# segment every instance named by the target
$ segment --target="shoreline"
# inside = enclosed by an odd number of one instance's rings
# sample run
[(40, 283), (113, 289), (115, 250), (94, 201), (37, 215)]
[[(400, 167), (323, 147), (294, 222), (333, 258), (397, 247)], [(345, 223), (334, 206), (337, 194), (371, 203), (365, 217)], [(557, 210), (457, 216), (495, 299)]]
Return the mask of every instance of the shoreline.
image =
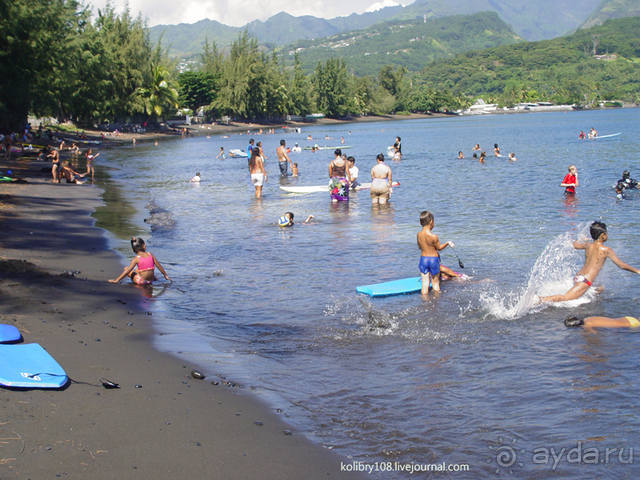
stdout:
[[(342, 458), (305, 438), (249, 392), (238, 392), (209, 378), (200, 381), (190, 377), (191, 366), (184, 361), (154, 348), (150, 304), (136, 288), (125, 283), (114, 285), (105, 282), (122, 270), (121, 256), (110, 250), (105, 232), (97, 227), (91, 213), (102, 204), (99, 187), (49, 183), (49, 174), (40, 170), (50, 163), (21, 159), (13, 161), (30, 183), (0, 185), (0, 213), (4, 227), (0, 236), (0, 289), (0, 322), (15, 325), (23, 333), (24, 343), (38, 342), (56, 359), (74, 381), (63, 390), (25, 390), (3, 389), (0, 428), (0, 460), (5, 478), (207, 478), (213, 475), (224, 478), (359, 478), (339, 472)], [(108, 391), (96, 382), (102, 376), (120, 384), (122, 388)]]
[[(534, 110), (499, 110), (477, 114), (435, 113), (420, 113), (377, 115), (369, 115), (344, 119), (322, 118), (312, 122), (288, 121), (272, 123), (250, 122), (231, 122), (227, 124), (214, 123), (210, 124), (179, 124), (178, 128), (187, 127), (191, 135), (249, 134), (258, 135), (257, 130), (264, 130), (275, 129), (274, 133), (283, 128), (296, 128), (366, 123), (392, 121), (444, 118), (471, 117), (483, 116), (544, 113), (559, 111), (552, 108), (548, 109), (541, 108)], [(79, 145), (80, 147), (109, 148), (131, 144), (134, 137), (139, 142), (148, 142), (176, 138), (180, 138), (180, 134), (161, 132), (149, 132), (145, 133), (120, 133), (116, 138), (110, 134), (105, 134), (105, 142), (100, 145)], [(567, 112), (576, 112), (633, 108), (640, 108), (639, 104), (625, 104), (621, 107), (605, 107), (577, 110), (561, 110)], [(94, 140), (100, 139), (104, 132), (91, 129), (79, 129), (86, 133), (89, 139)], [(71, 133), (61, 132), (59, 136), (77, 137)]]

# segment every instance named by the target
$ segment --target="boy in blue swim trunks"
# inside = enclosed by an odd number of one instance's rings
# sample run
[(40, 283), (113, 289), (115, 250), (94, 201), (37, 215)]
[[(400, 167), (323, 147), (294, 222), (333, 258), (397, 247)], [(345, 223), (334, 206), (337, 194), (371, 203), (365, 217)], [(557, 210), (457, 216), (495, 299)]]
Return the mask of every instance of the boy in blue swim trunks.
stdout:
[(417, 240), (418, 246), (421, 251), (421, 257), (419, 263), (419, 267), (422, 283), (421, 294), (424, 295), (428, 294), (430, 282), (434, 291), (440, 291), (439, 283), (440, 279), (440, 265), (438, 252), (449, 246), (454, 247), (454, 243), (450, 241), (443, 244), (440, 243), (437, 235), (432, 232), (434, 225), (434, 218), (432, 213), (428, 211), (422, 211), (420, 215), (420, 222), (422, 228), (417, 235)]

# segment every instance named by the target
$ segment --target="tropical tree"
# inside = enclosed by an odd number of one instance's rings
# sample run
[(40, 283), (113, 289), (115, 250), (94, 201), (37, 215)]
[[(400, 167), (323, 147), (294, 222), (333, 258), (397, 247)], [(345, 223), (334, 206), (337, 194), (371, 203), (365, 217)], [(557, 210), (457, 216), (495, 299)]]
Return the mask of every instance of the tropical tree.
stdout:
[(152, 63), (149, 76), (143, 87), (138, 87), (135, 94), (146, 115), (162, 118), (167, 111), (177, 109), (179, 96), (177, 89), (172, 84), (168, 70), (162, 65)]

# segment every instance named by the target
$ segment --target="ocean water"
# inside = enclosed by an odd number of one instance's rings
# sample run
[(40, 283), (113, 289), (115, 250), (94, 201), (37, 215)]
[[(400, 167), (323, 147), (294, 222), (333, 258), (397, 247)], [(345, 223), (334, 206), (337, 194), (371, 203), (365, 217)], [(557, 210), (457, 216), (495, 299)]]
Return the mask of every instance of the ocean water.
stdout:
[[(164, 264), (174, 283), (154, 286), (153, 317), (158, 329), (157, 346), (197, 364), (210, 376), (222, 375), (277, 409), (297, 430), (322, 445), (378, 471), (377, 478), (407, 478), (393, 464), (469, 464), (469, 473), (455, 473), (455, 478), (490, 478), (496, 475), (519, 478), (634, 478), (632, 462), (640, 462), (640, 418), (634, 404), (640, 393), (640, 381), (635, 370), (640, 360), (640, 338), (634, 330), (601, 331), (594, 335), (562, 326), (566, 315), (639, 315), (640, 277), (607, 264), (597, 279), (605, 291), (563, 305), (536, 307), (535, 296), (568, 290), (583, 258), (569, 243), (588, 234), (588, 223), (599, 218), (609, 226), (610, 245), (622, 260), (640, 267), (638, 198), (616, 199), (612, 186), (625, 168), (640, 178), (640, 109), (467, 117), (306, 127), (300, 134), (251, 135), (263, 142), (269, 179), (262, 200), (254, 200), (245, 158), (215, 159), (219, 147), (245, 149), (249, 136), (239, 134), (181, 139), (104, 152), (99, 166), (121, 188), (117, 203), (130, 205), (130, 215), (118, 228), (145, 232), (149, 249)], [(353, 194), (349, 203), (332, 204), (327, 193), (292, 195), (279, 190), (279, 185), (324, 185), (332, 150), (291, 154), (300, 171), (300, 177), (280, 179), (274, 150), (282, 137), (291, 145), (338, 145), (342, 135), (360, 170), (360, 181), (367, 181), (377, 153), (384, 152), (401, 135), (404, 155), (400, 162), (388, 161), (399, 184), (388, 206), (372, 208), (367, 191)], [(355, 293), (355, 286), (417, 275), (419, 212), (431, 209), (441, 241), (454, 240), (464, 269), (449, 249), (442, 251), (442, 263), (473, 277), (467, 282), (444, 282), (441, 295), (423, 299), (417, 294), (371, 300)], [(565, 198), (560, 183), (570, 163), (578, 167), (580, 185), (574, 199)], [(298, 221), (313, 213), (314, 223), (281, 230), (276, 221), (286, 211), (293, 211)], [(623, 132), (615, 138), (578, 142), (577, 132), (593, 126), (602, 134)], [(475, 142), (489, 155), (483, 166), (470, 158)], [(505, 153), (516, 152), (517, 162), (491, 156), (494, 142)], [(116, 247), (129, 258), (128, 243), (116, 240)], [(204, 180), (198, 185), (187, 182), (198, 170)], [(467, 158), (455, 159), (461, 149)]]

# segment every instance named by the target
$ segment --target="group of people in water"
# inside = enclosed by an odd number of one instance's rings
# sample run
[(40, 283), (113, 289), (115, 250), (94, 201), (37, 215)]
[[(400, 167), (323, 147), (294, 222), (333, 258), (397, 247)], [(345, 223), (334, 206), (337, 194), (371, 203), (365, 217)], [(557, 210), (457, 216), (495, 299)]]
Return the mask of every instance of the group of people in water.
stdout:
[[(591, 288), (602, 289), (592, 285), (608, 258), (621, 269), (640, 275), (640, 270), (620, 260), (612, 249), (604, 245), (609, 237), (606, 225), (596, 220), (590, 226), (591, 241), (573, 241), (573, 249), (585, 250), (585, 262), (573, 279), (573, 285), (564, 293), (538, 297), (540, 303), (566, 302), (581, 297)], [(455, 248), (452, 241), (441, 243), (437, 235), (433, 232), (435, 221), (433, 213), (425, 210), (420, 213), (419, 221), (421, 228), (417, 234), (417, 244), (420, 251), (418, 266), (422, 283), (421, 292), (424, 297), (429, 291), (440, 292), (440, 280), (463, 276), (440, 264), (440, 251), (448, 247)], [(358, 186), (358, 172), (354, 157), (343, 155), (341, 149), (336, 149), (328, 168), (330, 197), (333, 202), (348, 200), (349, 190)], [(153, 269), (158, 268), (166, 280), (170, 279), (163, 267), (150, 252), (146, 252), (146, 246), (142, 238), (132, 238), (131, 243), (135, 256), (119, 276), (109, 281), (117, 283), (128, 276), (134, 284), (142, 286), (148, 285), (154, 280)], [(384, 204), (388, 201), (393, 185), (391, 168), (385, 164), (385, 155), (377, 154), (376, 163), (371, 170), (371, 181), (370, 193), (373, 204)], [(568, 327), (583, 327), (591, 332), (594, 328), (640, 327), (640, 321), (630, 316), (612, 318), (599, 316), (580, 319), (571, 315), (563, 323)], [(264, 166), (264, 156), (260, 145), (253, 145), (253, 138), (247, 149), (250, 177), (255, 189), (255, 197), (260, 198), (267, 175)], [(294, 171), (294, 165), (287, 152), (285, 140), (281, 140), (276, 152), (280, 173), (287, 177), (289, 168)], [(577, 167), (571, 164), (561, 183), (567, 195), (575, 195), (575, 189), (579, 185)], [(618, 196), (628, 189), (639, 189), (640, 185), (626, 169), (615, 186)], [(279, 227), (290, 227), (294, 225), (294, 212), (286, 212), (278, 221)], [(494, 156), (500, 156), (499, 147), (494, 144)], [(308, 225), (314, 217), (310, 214), (303, 223)], [(191, 181), (200, 181), (200, 176), (198, 172)], [(400, 151), (399, 136), (394, 151)], [(473, 150), (479, 150), (477, 143)], [(464, 158), (461, 151), (458, 158)]]
[[(475, 144), (472, 150), (472, 158), (480, 163), (485, 163), (486, 157), (487, 157), (486, 152), (481, 150), (480, 144)], [(493, 149), (493, 156), (497, 158), (504, 158), (505, 156), (501, 154), (499, 145), (495, 142)], [(514, 152), (510, 152), (507, 157), (510, 162), (518, 161)], [(465, 159), (464, 153), (460, 150), (458, 153), (457, 159)]]
[(585, 132), (581, 130), (578, 135), (578, 137), (580, 140), (597, 138), (596, 137), (598, 136), (598, 132), (595, 128), (591, 127), (586, 135)]
[(99, 152), (94, 154), (91, 148), (87, 149), (84, 155), (85, 159), (86, 171), (81, 173), (73, 169), (69, 160), (60, 161), (61, 152), (70, 152), (73, 159), (79, 158), (81, 152), (78, 146), (74, 143), (68, 148), (63, 140), (57, 148), (52, 148), (46, 156), (46, 158), (51, 160), (51, 167), (52, 183), (60, 183), (63, 178), (67, 183), (82, 184), (86, 182), (85, 177), (89, 176), (93, 182), (94, 176), (94, 171), (93, 162), (100, 154)]

